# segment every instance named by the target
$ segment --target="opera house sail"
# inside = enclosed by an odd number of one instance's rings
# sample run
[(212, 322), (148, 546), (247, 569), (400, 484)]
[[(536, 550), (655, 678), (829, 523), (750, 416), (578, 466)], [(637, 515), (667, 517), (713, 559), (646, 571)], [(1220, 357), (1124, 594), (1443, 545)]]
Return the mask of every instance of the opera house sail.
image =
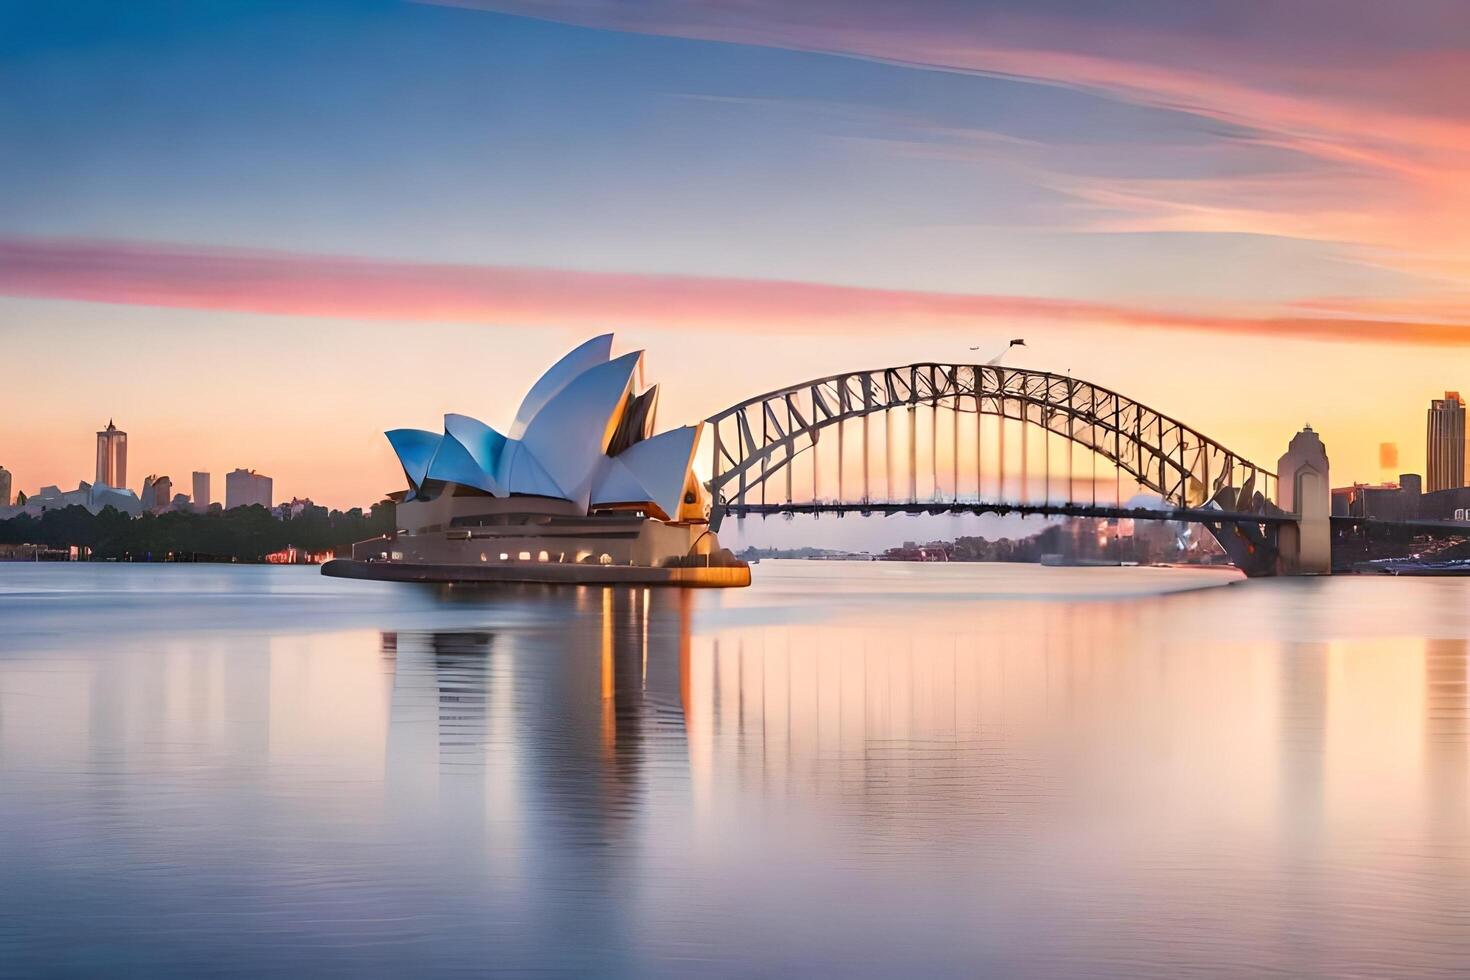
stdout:
[(385, 433), (403, 469), (407, 488), (390, 495), (397, 503), (397, 532), (354, 546), (353, 557), (326, 563), (323, 574), (347, 577), (418, 581), (620, 582), (646, 584), (738, 586), (749, 584), (749, 568), (720, 546), (708, 524), (709, 498), (692, 470), (702, 424), (655, 432), (658, 386), (639, 390), (643, 351), (612, 356), (613, 337), (610, 333), (587, 341), (560, 359), (531, 386), (505, 433), (472, 417), (446, 414), (442, 432), (399, 428)]

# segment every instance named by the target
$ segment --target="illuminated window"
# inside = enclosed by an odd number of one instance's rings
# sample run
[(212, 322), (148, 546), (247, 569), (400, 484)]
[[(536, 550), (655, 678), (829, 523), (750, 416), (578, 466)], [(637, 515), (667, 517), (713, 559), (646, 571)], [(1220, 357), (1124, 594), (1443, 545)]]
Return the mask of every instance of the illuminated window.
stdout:
[(502, 561), (508, 561), (510, 557), (508, 553), (500, 553), (499, 558)]
[(549, 554), (546, 550), (539, 551), (538, 561), (543, 562), (549, 561)]
[(600, 565), (611, 565), (613, 562), (612, 556), (607, 553), (602, 553), (599, 558)]
[(483, 562), (488, 561), (487, 554), (482, 552), (480, 555), (480, 560)]
[(522, 551), (518, 553), (518, 560), (527, 561), (531, 560), (531, 553), (528, 551)]

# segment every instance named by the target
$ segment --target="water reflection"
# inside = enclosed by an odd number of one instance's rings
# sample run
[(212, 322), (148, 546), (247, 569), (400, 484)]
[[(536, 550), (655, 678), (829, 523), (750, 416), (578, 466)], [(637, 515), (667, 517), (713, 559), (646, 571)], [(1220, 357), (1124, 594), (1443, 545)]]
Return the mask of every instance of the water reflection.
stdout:
[(1466, 588), (1456, 584), (1335, 582), (1159, 594), (1149, 586), (1059, 593), (1051, 572), (942, 571), (927, 592), (909, 579), (832, 582), (778, 567), (747, 593), (724, 595), (638, 589), (393, 591), (370, 613), (337, 610), (340, 595), (304, 579), (287, 612), (239, 629), (245, 611), (212, 608), (191, 623), (68, 642), (46, 627), (52, 612), (8, 608), (23, 628), (0, 638), (0, 916), (0, 961), (64, 972), (461, 972), (656, 975), (783, 973), (1141, 976), (1385, 973), (1455, 976), (1470, 958), (1470, 846)]

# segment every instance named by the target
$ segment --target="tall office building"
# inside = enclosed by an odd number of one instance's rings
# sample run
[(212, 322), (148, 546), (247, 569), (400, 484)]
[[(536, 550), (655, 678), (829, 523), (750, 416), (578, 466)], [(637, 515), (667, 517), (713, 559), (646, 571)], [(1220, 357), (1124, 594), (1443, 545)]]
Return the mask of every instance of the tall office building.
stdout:
[(194, 508), (199, 511), (207, 511), (211, 503), (210, 488), (210, 473), (195, 471), (192, 475), (192, 496)]
[(1427, 468), (1425, 491), (1430, 493), (1465, 486), (1466, 416), (1465, 404), (1458, 392), (1447, 391), (1443, 399), (1433, 399), (1428, 411), (1426, 452)]
[(268, 509), (272, 506), (273, 484), (271, 478), (258, 474), (251, 470), (237, 468), (226, 475), (226, 487), (225, 510), (258, 504)]
[(5, 468), (0, 465), (0, 507), (7, 507), (11, 505), (12, 482), (12, 474)]
[(115, 488), (126, 488), (127, 434), (117, 429), (111, 419), (106, 429), (97, 433), (96, 483)]
[(166, 475), (156, 476), (150, 476), (144, 483), (142, 498), (143, 509), (156, 512), (160, 512), (169, 508), (172, 501), (172, 487), (171, 478)]

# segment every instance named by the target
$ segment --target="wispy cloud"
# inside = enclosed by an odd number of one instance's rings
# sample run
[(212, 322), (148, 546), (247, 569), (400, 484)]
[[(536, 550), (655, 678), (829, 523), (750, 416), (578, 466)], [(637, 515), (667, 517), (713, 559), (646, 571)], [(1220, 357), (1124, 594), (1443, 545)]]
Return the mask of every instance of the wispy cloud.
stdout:
[[(1219, 232), (1283, 235), (1358, 247), (1354, 258), (1446, 283), (1470, 278), (1470, 86), (1470, 21), (1462, 4), (1425, 0), (1404, 11), (1397, 5), (1354, 5), (1308, 0), (1274, 9), (1207, 0), (1170, 10), (1166, 18), (1148, 4), (1083, 6), (1066, 16), (1039, 17), (1028, 4), (919, 2), (898, 8), (871, 0), (813, 0), (797, 5), (770, 0), (732, 4), (708, 0), (429, 0), (451, 6), (494, 10), (599, 28), (842, 55), (932, 70), (997, 76), (1083, 90), (1135, 105), (1188, 113), (1238, 131), (1221, 137), (1299, 154), (1318, 165), (1315, 186), (1292, 174), (1273, 180), (1242, 178), (1075, 182), (1087, 230)], [(1122, 219), (1092, 220), (1092, 210), (1120, 210)]]
[(1426, 320), (1343, 315), (1349, 301), (1334, 301), (1334, 315), (1262, 316), (1188, 313), (1125, 305), (1033, 297), (876, 289), (816, 283), (479, 265), (432, 264), (281, 252), (130, 242), (0, 238), (0, 295), (263, 314), (379, 320), (598, 327), (612, 323), (772, 334), (797, 331), (850, 335), (854, 330), (907, 327), (965, 331), (978, 321), (1001, 320), (1088, 326), (1110, 326), (1373, 343), (1470, 346), (1470, 326)]

